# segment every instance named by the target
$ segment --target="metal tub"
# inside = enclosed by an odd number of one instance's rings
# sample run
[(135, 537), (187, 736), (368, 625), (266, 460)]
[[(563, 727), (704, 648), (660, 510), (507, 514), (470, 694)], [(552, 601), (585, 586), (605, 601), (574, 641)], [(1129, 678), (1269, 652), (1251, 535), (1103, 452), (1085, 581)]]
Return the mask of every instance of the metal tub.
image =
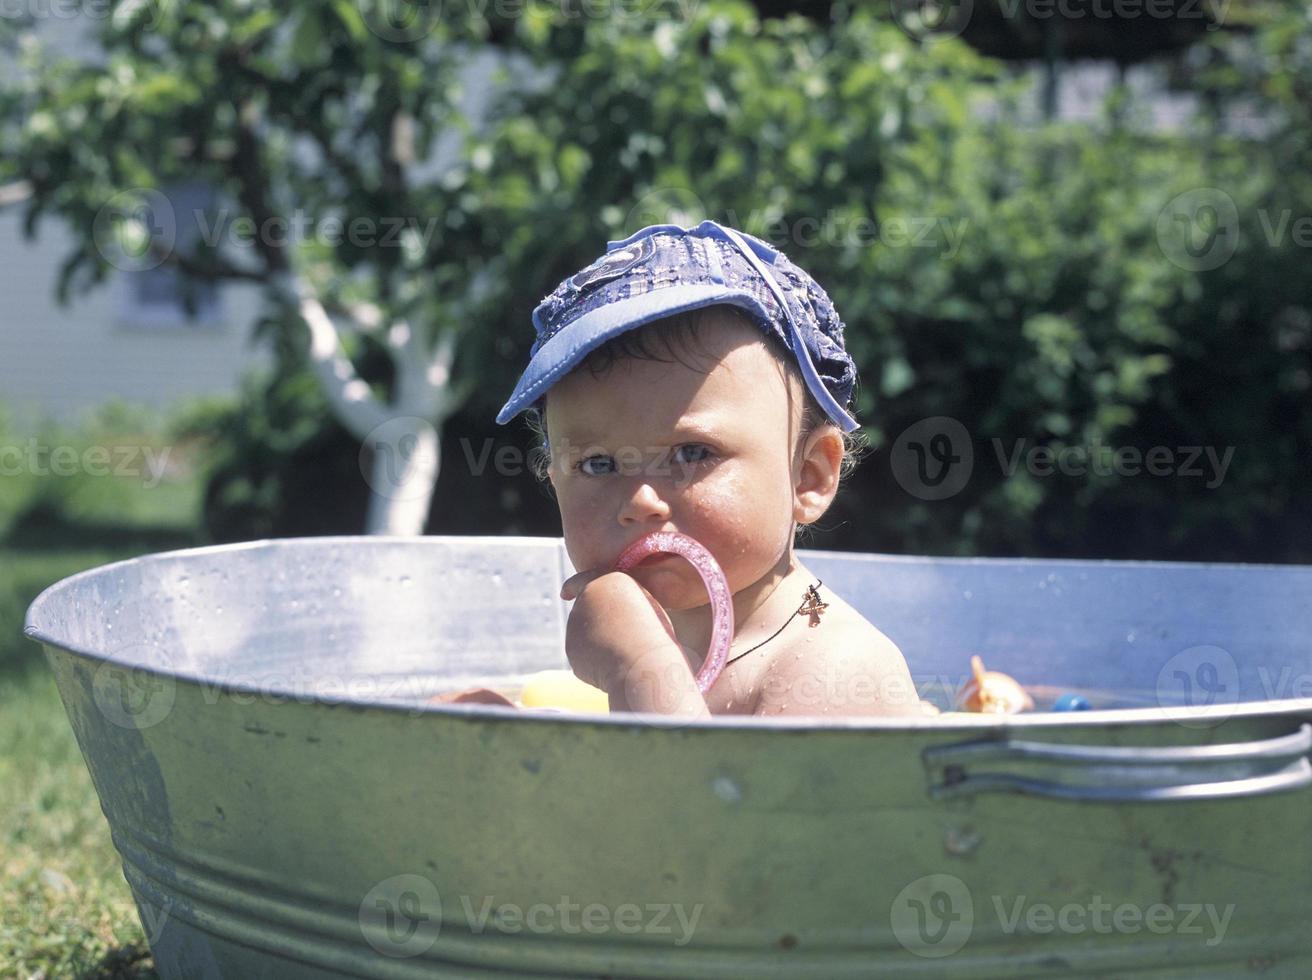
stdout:
[(998, 716), (832, 720), (569, 715), (476, 705), (426, 706), (431, 693), (475, 682), (511, 689), (526, 672), (565, 666), (560, 582), (573, 571), (559, 539), (329, 537), (270, 541), (156, 554), (91, 570), (51, 586), (28, 609), (26, 633), (42, 644), (100, 799), (160, 972), (166, 978), (668, 977), (1069, 976), (1306, 976), (1311, 973), (1312, 567), (915, 558), (802, 551), (806, 564), (900, 644), (927, 696), (942, 699), (965, 680), (971, 653), (1045, 692), (1085, 692), (1095, 711)]

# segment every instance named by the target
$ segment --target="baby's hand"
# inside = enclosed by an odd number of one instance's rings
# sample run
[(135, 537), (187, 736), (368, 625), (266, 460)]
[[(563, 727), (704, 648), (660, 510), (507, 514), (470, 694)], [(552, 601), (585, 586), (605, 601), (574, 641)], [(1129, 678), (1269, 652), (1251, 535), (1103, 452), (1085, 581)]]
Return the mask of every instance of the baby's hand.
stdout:
[(566, 628), (566, 653), (576, 677), (609, 693), (611, 710), (650, 711), (666, 714), (709, 716), (709, 712), (664, 608), (634, 577), (622, 572), (594, 570), (573, 575), (562, 585), (561, 598), (575, 601)]

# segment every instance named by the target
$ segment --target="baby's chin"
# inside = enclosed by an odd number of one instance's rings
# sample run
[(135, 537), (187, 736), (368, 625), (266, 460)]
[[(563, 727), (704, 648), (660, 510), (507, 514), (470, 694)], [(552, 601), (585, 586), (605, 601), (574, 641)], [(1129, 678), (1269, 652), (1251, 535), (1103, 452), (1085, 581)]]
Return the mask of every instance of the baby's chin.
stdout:
[(685, 563), (683, 569), (637, 567), (629, 572), (667, 611), (683, 611), (708, 606), (709, 600), (707, 591), (696, 571)]

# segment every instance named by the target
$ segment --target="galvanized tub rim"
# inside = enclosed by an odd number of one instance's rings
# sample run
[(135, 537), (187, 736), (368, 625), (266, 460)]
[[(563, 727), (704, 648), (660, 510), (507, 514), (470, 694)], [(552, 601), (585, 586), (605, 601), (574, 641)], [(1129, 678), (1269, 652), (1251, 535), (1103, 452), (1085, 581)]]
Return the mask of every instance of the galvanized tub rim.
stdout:
[[(206, 676), (204, 672), (122, 663), (126, 668), (173, 681), (201, 685), (235, 695), (284, 699), (350, 709), (382, 710), (413, 715), (431, 712), (514, 724), (547, 722), (567, 726), (588, 725), (720, 730), (778, 729), (801, 732), (841, 729), (885, 731), (970, 730), (999, 733), (1014, 729), (1062, 730), (1086, 727), (1096, 723), (1147, 727), (1168, 720), (1200, 727), (1233, 718), (1256, 718), (1312, 711), (1312, 697), (1241, 701), (1184, 707), (1157, 705), (1128, 708), (1108, 708), (1069, 712), (1027, 712), (1014, 715), (876, 716), (845, 717), (720, 715), (702, 719), (644, 713), (617, 714), (504, 708), (480, 704), (438, 704), (419, 706), (387, 700), (281, 690), (275, 686), (237, 683)], [(447, 543), (464, 545), (505, 544), (510, 538), (496, 535), (328, 535), (307, 537), (269, 538), (156, 552), (100, 565), (74, 574), (49, 585), (28, 605), (23, 632), (34, 641), (58, 648), (94, 663), (121, 663), (113, 658), (54, 636), (39, 624), (43, 607), (86, 580), (173, 558), (193, 559), (269, 548), (296, 548), (358, 543), (382, 544)], [(1036, 568), (1070, 567), (1104, 570), (1108, 567), (1285, 570), (1292, 566), (1270, 563), (1139, 561), (1115, 559), (1039, 559), (919, 556), (861, 553), (884, 562), (913, 564), (931, 560), (940, 565), (976, 566), (1009, 565), (1022, 560)], [(524, 536), (516, 540), (560, 541), (560, 538)]]

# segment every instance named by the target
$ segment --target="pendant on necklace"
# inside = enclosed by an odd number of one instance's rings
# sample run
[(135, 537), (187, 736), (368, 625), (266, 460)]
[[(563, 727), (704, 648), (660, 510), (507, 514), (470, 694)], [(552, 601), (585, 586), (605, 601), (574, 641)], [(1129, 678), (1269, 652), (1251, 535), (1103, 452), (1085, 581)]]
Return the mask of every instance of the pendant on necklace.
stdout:
[(821, 614), (829, 605), (821, 600), (815, 586), (808, 586), (804, 602), (799, 612), (811, 616), (810, 627), (818, 626)]

